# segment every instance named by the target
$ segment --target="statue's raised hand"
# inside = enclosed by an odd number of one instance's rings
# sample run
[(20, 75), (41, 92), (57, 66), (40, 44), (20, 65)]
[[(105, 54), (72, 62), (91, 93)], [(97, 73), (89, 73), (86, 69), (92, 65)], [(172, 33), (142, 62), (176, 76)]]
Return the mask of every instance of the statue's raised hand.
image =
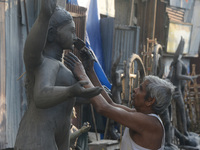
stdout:
[(72, 97), (79, 97), (90, 98), (95, 96), (101, 93), (102, 89), (100, 87), (86, 88), (83, 87), (89, 83), (86, 81), (78, 81), (78, 82), (70, 87), (70, 93)]
[(45, 14), (46, 15), (50, 15), (50, 17), (53, 13), (56, 7), (57, 1), (58, 0), (41, 0), (41, 12)]
[(181, 97), (180, 92), (178, 91), (174, 91), (172, 96), (174, 100), (180, 99)]
[(80, 130), (81, 130), (82, 133), (88, 132), (90, 130), (91, 126), (88, 122), (84, 122), (84, 123)]

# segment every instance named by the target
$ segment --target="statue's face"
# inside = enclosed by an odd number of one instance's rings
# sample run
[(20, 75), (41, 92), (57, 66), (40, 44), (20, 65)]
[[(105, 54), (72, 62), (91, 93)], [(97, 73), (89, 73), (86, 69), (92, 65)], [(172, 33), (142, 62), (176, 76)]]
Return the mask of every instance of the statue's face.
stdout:
[(68, 49), (73, 50), (73, 43), (76, 41), (77, 37), (75, 33), (75, 24), (73, 20), (71, 23), (67, 24), (65, 24), (57, 28), (57, 35), (56, 40), (60, 45), (63, 49)]

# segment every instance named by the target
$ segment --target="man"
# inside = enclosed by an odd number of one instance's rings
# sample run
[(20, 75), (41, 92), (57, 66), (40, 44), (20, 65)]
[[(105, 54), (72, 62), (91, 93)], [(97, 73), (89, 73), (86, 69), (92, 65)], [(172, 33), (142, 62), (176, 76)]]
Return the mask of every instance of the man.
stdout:
[(71, 15), (67, 11), (56, 6), (57, 0), (42, 0), (40, 13), (27, 38), (24, 49), (24, 59), (26, 70), (26, 91), (28, 103), (28, 109), (25, 113), (21, 121), (15, 144), (15, 150), (65, 150), (69, 149), (69, 136), (71, 115), (76, 96), (89, 97), (99, 94), (101, 90), (97, 88), (86, 89), (82, 86), (88, 83), (84, 81), (77, 82), (70, 70), (65, 67), (61, 62), (63, 49), (73, 49), (72, 45), (76, 40), (75, 25)]
[[(170, 104), (174, 87), (171, 83), (154, 76), (146, 76), (143, 83), (137, 88), (133, 90), (132, 102), (135, 108), (136, 109), (132, 109), (125, 106), (114, 103), (106, 93), (104, 90), (101, 94), (90, 99), (97, 112), (127, 127), (124, 132), (124, 133), (121, 145), (121, 150), (149, 150), (149, 149), (153, 150), (164, 149), (164, 128), (160, 119), (158, 115), (162, 113)], [(101, 86), (101, 85), (92, 67), (86, 73), (82, 64), (80, 60), (76, 56), (71, 53), (70, 52), (65, 60), (65, 64), (69, 66), (75, 76), (80, 80), (86, 80), (90, 83), (84, 87), (89, 88), (96, 86)], [(85, 60), (89, 59), (87, 57)]]

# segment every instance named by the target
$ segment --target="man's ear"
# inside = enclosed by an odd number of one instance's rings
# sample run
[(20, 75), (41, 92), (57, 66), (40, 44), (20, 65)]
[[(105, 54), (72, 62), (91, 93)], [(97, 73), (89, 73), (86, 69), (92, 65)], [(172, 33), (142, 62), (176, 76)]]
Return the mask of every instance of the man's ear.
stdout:
[(155, 102), (155, 98), (150, 98), (150, 96), (146, 102), (145, 100), (145, 102), (148, 107), (154, 104)]
[(48, 30), (47, 41), (51, 43), (52, 42), (55, 40), (57, 31), (56, 28), (52, 27), (51, 26)]

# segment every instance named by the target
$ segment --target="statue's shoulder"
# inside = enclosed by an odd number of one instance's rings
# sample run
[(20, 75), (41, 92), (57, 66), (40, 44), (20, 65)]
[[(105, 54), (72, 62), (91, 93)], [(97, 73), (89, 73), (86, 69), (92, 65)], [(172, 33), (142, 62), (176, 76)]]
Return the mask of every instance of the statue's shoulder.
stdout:
[(46, 70), (51, 69), (52, 70), (56, 68), (58, 68), (59, 70), (60, 65), (59, 61), (55, 59), (47, 57), (43, 57), (42, 63), (39, 65), (37, 65), (39, 66), (34, 69), (34, 70), (38, 71), (36, 70)]

